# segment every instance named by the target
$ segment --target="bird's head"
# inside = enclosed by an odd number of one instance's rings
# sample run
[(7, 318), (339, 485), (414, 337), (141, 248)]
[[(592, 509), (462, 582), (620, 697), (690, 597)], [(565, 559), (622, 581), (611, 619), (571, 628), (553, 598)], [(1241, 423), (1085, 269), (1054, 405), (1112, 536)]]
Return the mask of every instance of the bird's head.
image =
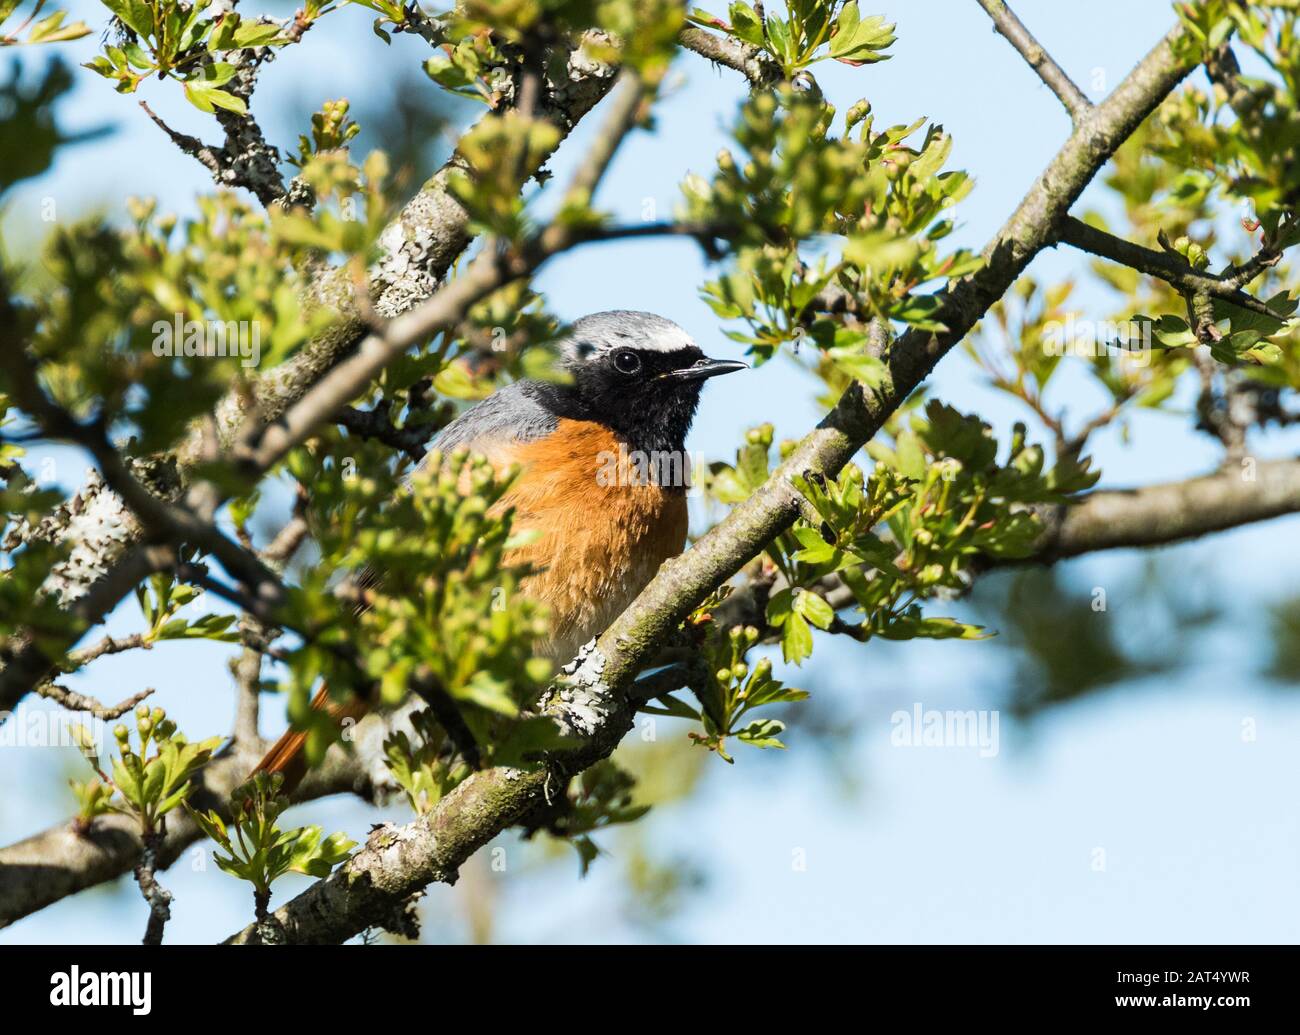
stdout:
[(743, 362), (707, 358), (686, 331), (671, 321), (648, 312), (612, 311), (589, 315), (574, 322), (560, 344), (561, 365), (572, 380), (571, 390), (585, 413), (647, 448), (681, 449), (698, 404), (700, 392), (707, 378), (747, 368)]

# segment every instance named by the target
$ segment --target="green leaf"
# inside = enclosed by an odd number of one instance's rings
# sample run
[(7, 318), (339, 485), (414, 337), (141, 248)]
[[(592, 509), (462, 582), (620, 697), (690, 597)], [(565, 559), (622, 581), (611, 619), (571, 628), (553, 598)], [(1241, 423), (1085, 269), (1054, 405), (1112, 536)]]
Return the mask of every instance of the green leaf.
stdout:
[(1174, 315), (1166, 315), (1156, 319), (1138, 313), (1133, 318), (1134, 322), (1141, 324), (1145, 323), (1151, 325), (1153, 337), (1165, 348), (1178, 348), (1195, 346), (1197, 342), (1196, 336), (1187, 321)]
[(102, 0), (105, 6), (142, 38), (147, 39), (154, 34), (154, 11), (145, 0)]
[(444, 53), (440, 52), (425, 61), (424, 68), (425, 73), (443, 88), (458, 92), (464, 91), (475, 83), (475, 79), (467, 70)]
[(909, 295), (892, 308), (890, 315), (895, 319), (901, 320), (921, 330), (937, 333), (944, 333), (947, 329), (946, 325), (934, 318), (942, 308), (942, 301), (933, 295)]
[(67, 13), (58, 11), (33, 25), (28, 32), (26, 43), (31, 44), (61, 42), (80, 38), (90, 34), (91, 30), (84, 22), (75, 22), (66, 26), (61, 25)]
[(776, 736), (786, 728), (783, 722), (770, 720), (755, 720), (746, 727), (734, 734), (742, 741), (756, 747), (765, 749), (772, 748), (785, 750), (785, 746)]
[(907, 615), (894, 619), (878, 634), (888, 640), (904, 640), (916, 638), (947, 639), (985, 639), (993, 635), (980, 626), (965, 624), (949, 618), (924, 618), (912, 615)]
[(791, 589), (786, 588), (772, 595), (769, 599), (766, 611), (767, 623), (775, 627), (780, 627), (784, 625), (792, 613), (793, 593)]
[(835, 545), (827, 542), (820, 531), (809, 526), (799, 526), (793, 532), (803, 548), (794, 554), (795, 559), (802, 564), (819, 565), (835, 562), (842, 555), (842, 551)]
[(669, 693), (655, 699), (662, 707), (657, 707), (653, 705), (643, 705), (640, 710), (646, 713), (696, 720), (700, 719), (700, 713), (689, 705)]
[(740, 2), (733, 2), (730, 6), (728, 11), (731, 24), (731, 35), (749, 44), (760, 47), (764, 46), (765, 41), (761, 22), (755, 10), (747, 4)]
[(319, 878), (325, 877), (340, 863), (347, 859), (351, 849), (357, 844), (341, 833), (335, 833), (321, 840), (322, 828), (316, 825), (300, 828), (294, 839), (288, 870)]
[(830, 46), (829, 55), (836, 60), (855, 64), (875, 62), (887, 59), (888, 55), (879, 53), (894, 42), (894, 25), (886, 23), (884, 17), (876, 15), (861, 21), (857, 0), (850, 0), (840, 12)]
[(802, 664), (802, 660), (810, 656), (813, 651), (813, 639), (810, 627), (804, 616), (796, 612), (792, 612), (782, 627), (782, 648), (784, 660), (788, 663)]
[(234, 34), (234, 42), (237, 48), (249, 48), (267, 45), (278, 37), (281, 31), (278, 25), (243, 21)]
[(822, 597), (815, 593), (807, 590), (802, 590), (795, 596), (793, 605), (795, 613), (805, 618), (813, 625), (822, 630), (828, 629), (834, 621), (835, 615), (833, 608)]
[(248, 109), (244, 100), (229, 93), (221, 90), (210, 90), (208, 94), (208, 98), (213, 106), (231, 111), (237, 114), (246, 114)]
[(240, 114), (246, 114), (247, 106), (244, 100), (220, 89), (233, 78), (237, 70), (232, 63), (216, 62), (202, 70), (199, 75), (184, 82), (184, 91), (187, 98), (200, 110), (210, 113), (217, 107)]

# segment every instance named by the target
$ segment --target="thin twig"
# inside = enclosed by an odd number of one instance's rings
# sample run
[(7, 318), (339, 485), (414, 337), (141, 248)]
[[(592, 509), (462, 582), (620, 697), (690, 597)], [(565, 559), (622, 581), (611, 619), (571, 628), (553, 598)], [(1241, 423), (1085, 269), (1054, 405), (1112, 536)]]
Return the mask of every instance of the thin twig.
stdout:
[(67, 655), (67, 662), (72, 669), (80, 668), (102, 656), (120, 653), (134, 649), (150, 649), (152, 645), (143, 634), (138, 633), (120, 637), (106, 636), (91, 647), (71, 652)]
[(146, 101), (142, 100), (138, 103), (152, 121), (165, 133), (180, 150), (196, 159), (220, 181), (223, 169), (222, 149), (216, 149), (203, 143), (199, 138), (176, 131), (151, 109)]
[(1284, 318), (1275, 313), (1262, 301), (1245, 293), (1232, 281), (1216, 275), (1196, 270), (1178, 256), (1165, 252), (1159, 252), (1125, 240), (1089, 225), (1068, 215), (1060, 221), (1059, 240), (1068, 245), (1131, 268), (1164, 281), (1187, 295), (1204, 294), (1227, 301), (1240, 308), (1285, 322)]
[[(239, 750), (251, 756), (259, 752), (261, 743), (259, 733), (262, 652), (246, 642), (239, 655), (230, 661), (230, 669), (237, 688), (236, 710), (233, 731), (234, 742)], [(240, 616), (239, 629), (242, 637), (268, 639), (264, 625), (255, 618), (245, 613)]]
[(1003, 0), (977, 0), (993, 21), (995, 30), (1006, 38), (1064, 105), (1076, 125), (1081, 124), (1093, 108), (1093, 104), (1043, 47)]
[(642, 106), (650, 92), (645, 82), (633, 70), (625, 69), (619, 73), (610, 103), (611, 109), (592, 145), (574, 173), (565, 194), (564, 203), (585, 204), (589, 202), (620, 145), (641, 114)]
[(690, 663), (679, 663), (662, 668), (657, 671), (636, 680), (629, 688), (628, 693), (631, 700), (639, 703), (661, 698), (691, 685), (698, 674)]
[(150, 912), (142, 944), (149, 946), (161, 944), (165, 925), (170, 919), (170, 905), (173, 897), (157, 880), (156, 873), (163, 836), (155, 830), (144, 835), (144, 851), (133, 873)]
[(81, 694), (54, 683), (48, 683), (36, 688), (36, 694), (56, 702), (68, 710), (88, 713), (96, 718), (106, 721), (114, 720), (129, 712), (156, 691), (152, 688), (146, 689), (112, 706), (107, 706), (93, 697)]
[(128, 461), (109, 440), (104, 425), (98, 421), (82, 423), (45, 393), (38, 379), (37, 370), (23, 348), (0, 351), (0, 367), (8, 375), (12, 392), (24, 410), (44, 428), (49, 436), (82, 445), (94, 458), (107, 484), (126, 502), (143, 526), (158, 540), (166, 540), (174, 546), (191, 543), (217, 559), (230, 574), (240, 580), (254, 597), (265, 597), (268, 605), (283, 599), (284, 592), (277, 576), (251, 550), (247, 550), (221, 532), (212, 520), (223, 498), (214, 484), (205, 481), (195, 485), (181, 504), (158, 497), (136, 477)]
[(1251, 89), (1242, 79), (1240, 65), (1230, 44), (1225, 43), (1212, 53), (1205, 63), (1206, 70), (1211, 82), (1223, 90), (1227, 103), (1239, 119), (1245, 121), (1264, 103), (1264, 96)]
[(417, 462), (422, 458), (426, 450), (426, 445), (432, 433), (429, 425), (408, 423), (402, 427), (397, 427), (389, 417), (390, 401), (383, 398), (369, 410), (362, 410), (352, 406), (345, 406), (334, 416), (334, 421), (354, 435), (381, 442), (403, 453), (411, 460)]
[(261, 553), (268, 564), (282, 565), (290, 559), (309, 535), (310, 529), (305, 518), (295, 514), (281, 529)]

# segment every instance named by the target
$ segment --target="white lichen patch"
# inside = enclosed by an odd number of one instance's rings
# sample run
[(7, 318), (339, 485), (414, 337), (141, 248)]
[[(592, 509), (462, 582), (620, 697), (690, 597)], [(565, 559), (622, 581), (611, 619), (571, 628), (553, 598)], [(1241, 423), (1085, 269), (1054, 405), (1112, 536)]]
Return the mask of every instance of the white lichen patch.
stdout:
[(581, 648), (576, 657), (562, 669), (561, 679), (556, 685), (546, 706), (547, 712), (553, 716), (565, 736), (590, 737), (603, 727), (617, 705), (616, 698), (604, 681), (605, 659), (594, 638)]
[(71, 550), (66, 560), (53, 569), (43, 585), (44, 592), (54, 594), (60, 602), (66, 604), (84, 595), (109, 569), (136, 538), (138, 527), (134, 517), (122, 499), (105, 485), (97, 471), (92, 468), (87, 473), (85, 483), (80, 492), (62, 508), (59, 517), (63, 527), (58, 538), (71, 543)]

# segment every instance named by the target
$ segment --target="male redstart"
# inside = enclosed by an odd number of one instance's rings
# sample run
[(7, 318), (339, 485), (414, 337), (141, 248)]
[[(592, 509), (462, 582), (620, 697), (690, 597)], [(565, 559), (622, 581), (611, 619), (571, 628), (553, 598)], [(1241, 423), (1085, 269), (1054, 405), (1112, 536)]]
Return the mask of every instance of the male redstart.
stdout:
[[(560, 342), (559, 358), (567, 383), (522, 380), (501, 388), (454, 420), (431, 442), (443, 455), (460, 445), (484, 456), (499, 470), (518, 464), (520, 472), (500, 504), (514, 509), (514, 529), (534, 534), (505, 557), (509, 564), (527, 564), (533, 573), (521, 582), (520, 592), (548, 607), (551, 633), (537, 650), (560, 663), (570, 659), (631, 603), (667, 559), (683, 551), (687, 532), (686, 478), (660, 478), (664, 469), (686, 473), (685, 441), (705, 379), (745, 368), (746, 363), (709, 359), (679, 325), (650, 313), (614, 310), (578, 319)], [(301, 777), (305, 733), (289, 730), (259, 763), (258, 770), (284, 773), (289, 784)], [(313, 701), (313, 708), (331, 708), (339, 718), (360, 715), (366, 703), (333, 704), (324, 688)], [(611, 458), (638, 458), (636, 477), (601, 477)], [(675, 458), (676, 463), (654, 463), (654, 458)]]

